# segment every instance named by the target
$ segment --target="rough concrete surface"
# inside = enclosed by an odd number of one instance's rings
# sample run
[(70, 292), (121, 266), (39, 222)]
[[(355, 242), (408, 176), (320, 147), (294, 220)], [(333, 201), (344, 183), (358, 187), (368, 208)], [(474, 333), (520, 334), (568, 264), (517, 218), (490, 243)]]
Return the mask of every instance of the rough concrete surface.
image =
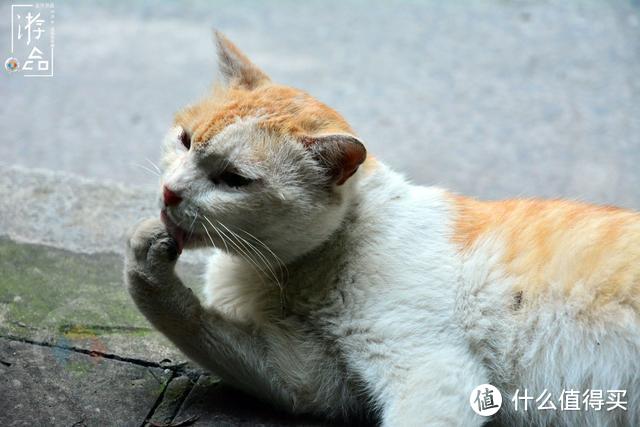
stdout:
[[(84, 253), (111, 252), (117, 254), (123, 254), (126, 233), (136, 222), (144, 218), (160, 216), (157, 198), (153, 190), (113, 183), (98, 182), (61, 171), (33, 170), (18, 166), (0, 166), (0, 235), (6, 235), (15, 240), (47, 245)], [(204, 250), (187, 253), (182, 259), (191, 263), (205, 262), (208, 251)]]
[(171, 371), (166, 372), (159, 368), (152, 368), (58, 348), (53, 349), (0, 338), (0, 412), (3, 426), (41, 426), (45, 425), (68, 426), (140, 426), (146, 418), (171, 376)]
[[(157, 178), (147, 160), (158, 161), (160, 142), (177, 109), (205, 94), (216, 77), (211, 28), (221, 29), (276, 81), (304, 89), (343, 113), (366, 144), (369, 152), (420, 184), (434, 184), (483, 198), (522, 196), (567, 197), (640, 209), (640, 1), (628, 0), (358, 1), (217, 1), (153, 2), (56, 0), (56, 65), (54, 78), (30, 79), (0, 71), (0, 274), (0, 425), (168, 425), (183, 422), (199, 425), (319, 425), (322, 421), (289, 417), (218, 382), (216, 378), (191, 365), (137, 312), (122, 286), (122, 253), (125, 231), (140, 218), (157, 215)], [(180, 273), (197, 293), (207, 251), (181, 257)], [(0, 46), (8, 46), (11, 1), (0, 3)]]
[[(56, 71), (52, 79), (29, 79), (0, 72), (0, 94), (8, 101), (0, 103), (0, 135), (7, 143), (0, 145), (0, 162), (67, 171), (122, 183), (138, 183), (155, 188), (155, 177), (136, 165), (158, 160), (159, 144), (176, 110), (204, 95), (216, 76), (211, 28), (216, 27), (228, 35), (277, 81), (305, 89), (344, 114), (373, 154), (421, 184), (435, 184), (480, 197), (494, 198), (520, 196), (569, 197), (640, 208), (640, 57), (640, 2), (636, 0), (572, 0), (348, 1), (332, 0), (263, 2), (255, 0), (244, 1), (132, 2), (124, 0), (78, 2), (58, 0), (56, 4)], [(1, 18), (0, 39), (9, 34), (9, 19)], [(0, 3), (0, 17), (9, 17), (8, 2)]]
[(44, 246), (17, 243), (0, 237), (0, 269), (2, 273), (0, 299), (0, 334), (52, 345), (76, 348), (157, 362), (167, 359), (179, 364), (185, 358), (158, 333), (154, 331), (137, 311), (122, 285), (122, 257), (109, 254), (84, 255)]
[[(181, 423), (203, 425), (322, 425), (322, 421), (288, 416), (220, 383), (216, 378), (189, 364), (175, 347), (151, 327), (134, 306), (122, 284), (122, 250), (125, 230), (140, 217), (150, 216), (157, 212), (149, 191), (99, 183), (62, 172), (32, 171), (17, 167), (0, 168), (0, 425), (154, 426)], [(198, 294), (206, 251), (178, 262), (178, 273)]]

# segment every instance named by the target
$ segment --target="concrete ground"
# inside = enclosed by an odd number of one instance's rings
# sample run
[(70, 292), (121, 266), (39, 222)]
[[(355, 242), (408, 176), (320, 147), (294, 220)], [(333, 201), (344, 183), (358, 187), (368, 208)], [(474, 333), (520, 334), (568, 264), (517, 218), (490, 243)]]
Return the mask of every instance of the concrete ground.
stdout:
[[(58, 425), (63, 426), (114, 426), (207, 425), (322, 426), (322, 421), (289, 416), (220, 383), (217, 378), (189, 364), (174, 346), (150, 326), (134, 306), (122, 284), (122, 251), (125, 231), (136, 218), (154, 215), (152, 192), (134, 192), (118, 186), (100, 184), (57, 172), (35, 172), (20, 168), (0, 168), (0, 229), (6, 233), (0, 240), (0, 426)], [(202, 265), (198, 256), (191, 254), (179, 267), (179, 275), (197, 291)], [(107, 216), (106, 209), (116, 207), (120, 214)]]
[[(421, 184), (438, 184), (463, 193), (488, 198), (519, 196), (569, 197), (640, 208), (640, 50), (640, 0), (566, 0), (518, 1), (513, 0), (407, 1), (242, 1), (132, 2), (125, 0), (71, 2), (60, 0), (56, 3), (56, 67), (54, 79), (28, 79), (0, 72), (0, 135), (0, 162), (65, 171), (116, 182), (154, 187), (154, 177), (133, 164), (157, 159), (159, 143), (176, 110), (206, 92), (216, 76), (211, 28), (221, 29), (277, 81), (305, 89), (344, 114), (373, 154)], [(9, 19), (1, 18), (0, 37), (9, 37)], [(0, 17), (9, 17), (8, 2), (1, 2)]]
[[(208, 90), (216, 75), (210, 31), (214, 26), (227, 34), (275, 80), (305, 89), (344, 114), (374, 155), (421, 184), (434, 184), (483, 198), (522, 196), (567, 197), (640, 209), (640, 4), (638, 0), (584, 1), (354, 1), (268, 2), (248, 1), (130, 2), (125, 0), (76, 2), (57, 0), (56, 7), (56, 70), (52, 79), (29, 79), (0, 72), (0, 297), (0, 425), (127, 425), (195, 423), (199, 425), (318, 425), (320, 421), (292, 419), (223, 386), (216, 379), (192, 366), (136, 312), (121, 284), (122, 235), (138, 218), (157, 215), (154, 198), (156, 178), (138, 166), (158, 159), (160, 139), (170, 124), (173, 112)], [(204, 254), (195, 253), (180, 262), (181, 272), (197, 292)], [(9, 42), (9, 2), (0, 3), (0, 37), (3, 47)]]

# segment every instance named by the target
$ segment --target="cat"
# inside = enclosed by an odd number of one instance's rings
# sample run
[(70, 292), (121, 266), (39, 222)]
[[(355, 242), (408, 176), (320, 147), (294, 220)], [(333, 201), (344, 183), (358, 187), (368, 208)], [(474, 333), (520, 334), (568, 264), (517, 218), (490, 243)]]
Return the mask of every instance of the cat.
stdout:
[[(301, 90), (276, 84), (223, 35), (216, 34), (222, 84), (201, 101), (180, 111), (164, 143), (162, 159), (161, 216), (140, 222), (128, 235), (125, 268), (125, 283), (140, 311), (188, 357), (230, 384), (293, 413), (309, 413), (344, 422), (372, 419), (384, 426), (478, 426), (492, 419), (505, 425), (640, 425), (640, 215), (625, 209), (567, 201), (531, 199), (483, 202), (438, 188), (415, 186), (367, 153), (364, 144), (339, 114)], [(174, 269), (182, 249), (216, 246), (208, 267), (203, 302), (181, 282)], [(623, 390), (624, 408), (583, 409), (578, 411), (560, 410), (561, 390), (597, 390)], [(502, 393), (502, 407), (491, 419), (478, 415), (469, 403), (475, 387), (490, 383)], [(531, 400), (527, 412), (517, 397), (526, 391), (535, 397), (548, 390), (558, 410), (536, 410)]]

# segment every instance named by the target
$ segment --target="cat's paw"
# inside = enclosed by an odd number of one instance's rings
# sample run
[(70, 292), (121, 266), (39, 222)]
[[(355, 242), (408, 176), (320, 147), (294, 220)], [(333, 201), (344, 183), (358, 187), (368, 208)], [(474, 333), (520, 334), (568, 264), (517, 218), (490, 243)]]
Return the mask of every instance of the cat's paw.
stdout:
[(132, 228), (128, 234), (126, 253), (126, 260), (128, 268), (134, 268), (144, 270), (150, 272), (160, 268), (165, 269), (168, 265), (172, 268), (179, 255), (179, 251), (178, 244), (175, 238), (171, 236), (166, 227), (160, 219), (154, 218), (150, 218), (140, 222)]

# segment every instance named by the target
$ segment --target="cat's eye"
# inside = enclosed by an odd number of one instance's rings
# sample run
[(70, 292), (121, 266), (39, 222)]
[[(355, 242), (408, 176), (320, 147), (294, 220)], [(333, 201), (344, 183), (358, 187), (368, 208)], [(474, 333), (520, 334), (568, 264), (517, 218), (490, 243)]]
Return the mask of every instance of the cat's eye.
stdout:
[(180, 134), (179, 138), (180, 142), (187, 150), (190, 149), (191, 143), (191, 137), (187, 131), (183, 129)]
[(253, 182), (253, 180), (238, 174), (231, 171), (226, 171), (221, 174), (217, 176), (212, 178), (212, 181), (217, 184), (222, 182), (230, 187), (235, 188), (247, 186)]

